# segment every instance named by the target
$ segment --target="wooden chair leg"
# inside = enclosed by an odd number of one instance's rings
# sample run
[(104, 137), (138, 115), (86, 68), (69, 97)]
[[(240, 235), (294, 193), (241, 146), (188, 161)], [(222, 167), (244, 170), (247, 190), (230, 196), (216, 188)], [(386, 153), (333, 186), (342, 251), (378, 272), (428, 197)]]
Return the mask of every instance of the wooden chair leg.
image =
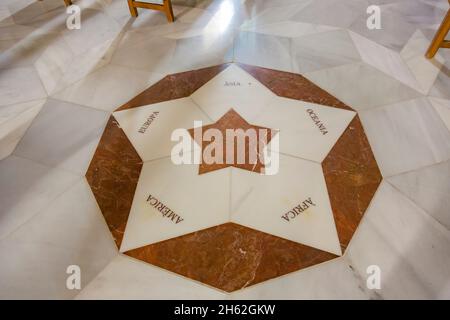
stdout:
[(171, 0), (164, 0), (164, 10), (167, 18), (169, 22), (174, 22), (174, 16), (172, 7)]
[(133, 3), (135, 1), (131, 0), (128, 0), (128, 4), (131, 16), (136, 17), (138, 16), (137, 8), (135, 7)]
[(438, 49), (443, 47), (448, 48), (450, 47), (450, 41), (446, 41), (445, 38), (448, 33), (450, 29), (450, 10), (449, 10), (434, 38), (430, 45), (430, 46), (426, 53), (426, 57), (431, 60), (435, 55), (437, 53)]
[(154, 10), (163, 11), (166, 15), (167, 18), (169, 22), (173, 22), (174, 20), (174, 16), (172, 8), (171, 0), (164, 0), (162, 4), (158, 4), (133, 0), (128, 0), (128, 4), (130, 12), (133, 17), (137, 17), (138, 15), (137, 8), (141, 8)]
[(72, 5), (72, 1), (70, 0), (64, 0), (66, 6), (71, 6)]

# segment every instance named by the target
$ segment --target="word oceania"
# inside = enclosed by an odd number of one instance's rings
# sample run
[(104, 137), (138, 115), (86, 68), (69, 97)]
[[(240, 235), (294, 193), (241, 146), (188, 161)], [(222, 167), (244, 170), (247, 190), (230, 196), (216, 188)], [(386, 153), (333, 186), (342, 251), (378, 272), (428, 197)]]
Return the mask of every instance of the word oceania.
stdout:
[(290, 222), (290, 220), (295, 218), (306, 210), (310, 208), (312, 206), (316, 206), (316, 205), (312, 200), (310, 196), (309, 198), (304, 201), (300, 204), (295, 207), (280, 217), (282, 218), (289, 222)]
[(324, 135), (328, 134), (328, 131), (324, 124), (321, 121), (316, 113), (311, 109), (307, 109), (306, 111), (309, 115), (315, 124), (319, 129), (322, 134)]
[(143, 134), (144, 133), (145, 133), (148, 128), (154, 120), (155, 120), (159, 113), (160, 112), (156, 111), (152, 113), (142, 125), (139, 129), (138, 132)]
[(149, 195), (148, 199), (147, 197), (147, 202), (156, 209), (162, 214), (162, 217), (165, 217), (169, 219), (176, 224), (177, 224), (183, 221), (184, 219), (175, 213), (169, 208), (160, 201), (151, 195)]

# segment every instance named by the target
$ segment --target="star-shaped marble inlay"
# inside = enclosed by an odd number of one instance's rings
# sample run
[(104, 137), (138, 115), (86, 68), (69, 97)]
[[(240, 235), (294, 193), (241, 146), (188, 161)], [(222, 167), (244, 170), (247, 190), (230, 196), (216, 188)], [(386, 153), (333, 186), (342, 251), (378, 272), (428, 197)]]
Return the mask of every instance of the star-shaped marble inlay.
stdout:
[(258, 173), (264, 173), (265, 163), (264, 165), (263, 150), (277, 133), (276, 130), (260, 126), (250, 124), (233, 109), (231, 109), (219, 119), (215, 123), (198, 128), (194, 128), (187, 130), (194, 140), (201, 148), (202, 159), (199, 168), (199, 174), (203, 174), (228, 167), (234, 167)]

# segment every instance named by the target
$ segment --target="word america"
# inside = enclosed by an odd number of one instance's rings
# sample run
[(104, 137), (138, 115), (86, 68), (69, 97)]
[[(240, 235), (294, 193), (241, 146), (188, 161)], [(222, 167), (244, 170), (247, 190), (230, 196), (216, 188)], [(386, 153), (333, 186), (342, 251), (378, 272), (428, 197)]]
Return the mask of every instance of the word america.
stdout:
[(282, 214), (281, 218), (287, 220), (285, 221), (290, 222), (290, 220), (295, 218), (302, 213), (308, 209), (312, 206), (316, 206), (316, 205), (312, 200), (310, 196), (309, 198), (304, 201), (283, 215)]
[(177, 224), (183, 221), (184, 219), (175, 213), (169, 208), (160, 201), (151, 195), (149, 195), (148, 199), (147, 197), (147, 202), (153, 207), (159, 211), (162, 215), (162, 217), (165, 217), (169, 219), (176, 224)]

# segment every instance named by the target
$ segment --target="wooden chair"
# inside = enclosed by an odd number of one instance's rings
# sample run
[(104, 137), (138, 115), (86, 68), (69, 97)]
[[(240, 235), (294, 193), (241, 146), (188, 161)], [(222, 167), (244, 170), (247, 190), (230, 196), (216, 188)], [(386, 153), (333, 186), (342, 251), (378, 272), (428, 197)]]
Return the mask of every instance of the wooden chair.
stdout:
[(138, 15), (137, 8), (142, 8), (156, 10), (165, 12), (167, 18), (169, 22), (173, 22), (174, 20), (174, 16), (172, 8), (171, 0), (163, 0), (163, 4), (157, 4), (132, 0), (128, 0), (128, 4), (130, 12), (133, 17), (137, 17)]
[[(445, 39), (450, 29), (450, 9), (449, 9), (446, 15), (432, 42), (431, 43), (429, 48), (426, 53), (426, 57), (429, 59), (432, 59), (440, 48), (450, 48), (450, 41)], [(449, 0), (449, 4), (450, 4), (450, 0)]]

